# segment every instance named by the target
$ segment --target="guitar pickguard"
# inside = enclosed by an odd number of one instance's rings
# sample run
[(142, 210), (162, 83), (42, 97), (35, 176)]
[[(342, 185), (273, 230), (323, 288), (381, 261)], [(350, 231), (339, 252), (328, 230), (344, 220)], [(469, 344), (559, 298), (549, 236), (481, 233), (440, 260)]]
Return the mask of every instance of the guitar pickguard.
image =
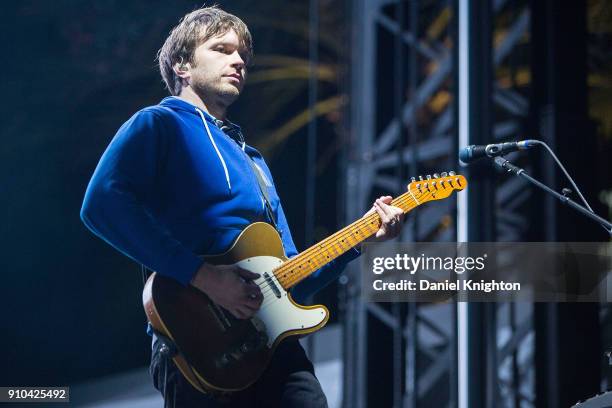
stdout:
[(271, 348), (278, 338), (282, 337), (285, 333), (310, 331), (325, 323), (328, 317), (328, 312), (326, 308), (318, 306), (308, 308), (298, 305), (291, 299), (289, 294), (280, 284), (272, 272), (274, 268), (283, 263), (282, 259), (271, 256), (256, 256), (237, 262), (237, 266), (261, 275), (254, 282), (259, 285), (264, 296), (260, 310), (256, 314), (254, 318), (261, 322), (254, 323), (256, 327), (263, 325), (268, 339), (267, 346)]

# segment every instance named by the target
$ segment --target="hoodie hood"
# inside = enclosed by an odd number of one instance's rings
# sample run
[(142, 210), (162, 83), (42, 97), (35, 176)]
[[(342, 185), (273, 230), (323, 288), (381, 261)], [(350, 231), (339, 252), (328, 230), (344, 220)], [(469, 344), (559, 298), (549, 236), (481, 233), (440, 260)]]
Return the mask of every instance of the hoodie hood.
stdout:
[(225, 131), (223, 127), (228, 127), (232, 131), (241, 130), (240, 126), (232, 122), (227, 119), (223, 120), (218, 119), (204, 110), (176, 96), (170, 96), (163, 99), (160, 103), (160, 105), (177, 111), (184, 111), (194, 115), (199, 115), (197, 111), (201, 111), (207, 122), (212, 124)]

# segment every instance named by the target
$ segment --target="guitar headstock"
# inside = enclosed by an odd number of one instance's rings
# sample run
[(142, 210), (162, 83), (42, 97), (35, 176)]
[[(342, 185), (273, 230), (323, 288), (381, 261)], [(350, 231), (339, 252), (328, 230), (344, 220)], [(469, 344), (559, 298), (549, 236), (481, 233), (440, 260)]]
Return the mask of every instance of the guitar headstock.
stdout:
[(467, 186), (467, 181), (464, 176), (458, 175), (451, 171), (452, 172), (437, 174), (436, 172), (433, 176), (428, 175), (424, 178), (420, 175), (418, 179), (412, 177), (411, 182), (407, 187), (412, 196), (419, 204), (424, 202), (443, 199), (449, 196), (455, 191), (459, 191), (465, 189)]

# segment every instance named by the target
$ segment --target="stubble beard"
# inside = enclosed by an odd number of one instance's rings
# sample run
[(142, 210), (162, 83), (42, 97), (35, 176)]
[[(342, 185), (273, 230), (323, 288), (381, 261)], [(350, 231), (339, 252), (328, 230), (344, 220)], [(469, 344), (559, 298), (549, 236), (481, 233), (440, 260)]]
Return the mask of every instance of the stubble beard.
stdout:
[(223, 77), (219, 78), (210, 78), (206, 77), (204, 78), (192, 77), (191, 86), (196, 94), (206, 103), (215, 101), (215, 102), (220, 103), (225, 107), (227, 107), (233, 103), (240, 95), (240, 90), (235, 86), (225, 81)]

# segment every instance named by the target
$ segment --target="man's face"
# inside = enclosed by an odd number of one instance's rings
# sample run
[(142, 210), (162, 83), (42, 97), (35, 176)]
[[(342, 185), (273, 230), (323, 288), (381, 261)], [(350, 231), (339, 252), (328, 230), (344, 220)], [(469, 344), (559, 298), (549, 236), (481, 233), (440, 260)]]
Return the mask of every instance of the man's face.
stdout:
[(239, 38), (235, 31), (230, 29), (224, 34), (209, 39), (197, 47), (194, 52), (194, 61), (190, 70), (190, 83), (195, 92), (205, 101), (209, 98), (222, 99), (226, 105), (231, 104), (239, 95), (243, 88), (246, 74), (245, 63), (246, 50), (240, 48)]

